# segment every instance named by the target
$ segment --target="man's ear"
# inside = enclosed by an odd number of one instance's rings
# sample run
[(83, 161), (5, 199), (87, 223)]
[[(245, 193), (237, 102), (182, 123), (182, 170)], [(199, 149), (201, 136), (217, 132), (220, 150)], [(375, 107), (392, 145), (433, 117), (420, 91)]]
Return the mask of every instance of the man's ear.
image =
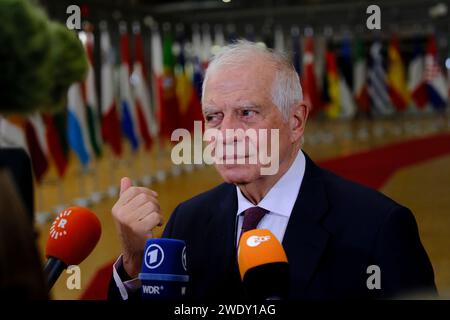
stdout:
[(289, 122), (291, 133), (291, 142), (293, 143), (299, 140), (303, 136), (306, 125), (309, 113), (309, 109), (305, 102), (301, 102), (292, 108), (290, 117)]

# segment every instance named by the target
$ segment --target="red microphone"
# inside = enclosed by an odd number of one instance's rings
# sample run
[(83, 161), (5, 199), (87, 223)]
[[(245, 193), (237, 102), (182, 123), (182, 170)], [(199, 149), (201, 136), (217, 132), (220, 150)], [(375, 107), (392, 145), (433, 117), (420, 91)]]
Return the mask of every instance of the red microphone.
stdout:
[(99, 240), (101, 233), (101, 225), (96, 215), (88, 209), (81, 207), (70, 207), (60, 213), (51, 226), (47, 242), (46, 251), (47, 262), (44, 269), (48, 280), (48, 287), (50, 290), (64, 269), (71, 265), (78, 265), (92, 252)]

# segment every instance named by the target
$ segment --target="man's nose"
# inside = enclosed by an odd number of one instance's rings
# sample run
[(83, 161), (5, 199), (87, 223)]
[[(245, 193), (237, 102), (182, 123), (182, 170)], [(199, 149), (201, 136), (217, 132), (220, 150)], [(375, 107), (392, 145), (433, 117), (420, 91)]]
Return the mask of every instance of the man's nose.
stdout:
[[(225, 115), (221, 123), (220, 130), (221, 136), (222, 134), (223, 142), (224, 144), (228, 144), (236, 142), (239, 139), (235, 135), (237, 129), (242, 129), (242, 124), (232, 115)], [(227, 132), (228, 129), (228, 134)]]

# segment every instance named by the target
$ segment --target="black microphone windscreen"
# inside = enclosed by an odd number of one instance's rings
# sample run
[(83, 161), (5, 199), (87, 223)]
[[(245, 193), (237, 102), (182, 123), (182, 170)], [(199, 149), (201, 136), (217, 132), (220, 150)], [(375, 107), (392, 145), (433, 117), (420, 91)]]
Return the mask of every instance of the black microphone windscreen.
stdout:
[(284, 262), (276, 262), (274, 263), (260, 265), (248, 270), (245, 275), (243, 281), (246, 293), (250, 299), (254, 299), (255, 301), (272, 300), (283, 300), (287, 298), (289, 290), (289, 265)]

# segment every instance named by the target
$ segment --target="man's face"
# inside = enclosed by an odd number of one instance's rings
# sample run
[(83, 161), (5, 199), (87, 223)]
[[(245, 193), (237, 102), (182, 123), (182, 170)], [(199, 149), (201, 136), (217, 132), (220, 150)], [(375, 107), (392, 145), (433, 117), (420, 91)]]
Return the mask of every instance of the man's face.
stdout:
[[(289, 126), (284, 120), (280, 110), (272, 103), (272, 86), (275, 73), (275, 68), (261, 59), (256, 58), (247, 64), (240, 66), (220, 66), (210, 76), (206, 84), (203, 100), (203, 110), (206, 128), (214, 128), (220, 130), (224, 139), (220, 143), (223, 147), (223, 159), (225, 163), (228, 158), (234, 158), (231, 164), (216, 164), (216, 168), (224, 180), (229, 183), (244, 184), (253, 182), (261, 177), (261, 166), (259, 154), (262, 144), (266, 143), (268, 156), (273, 153), (273, 148), (279, 148), (279, 161), (282, 162), (292, 147)], [(244, 141), (238, 138), (226, 139), (226, 129), (254, 129), (258, 137), (261, 129), (267, 130), (267, 139), (259, 139), (255, 141), (246, 137)], [(238, 152), (236, 146), (235, 154), (227, 153), (227, 146), (242, 144), (245, 142), (245, 152)], [(270, 142), (271, 129), (279, 129), (279, 141), (274, 144)], [(249, 147), (253, 143), (258, 154), (256, 164), (249, 163), (249, 157), (255, 156)], [(246, 158), (246, 164), (237, 164), (237, 158)]]

